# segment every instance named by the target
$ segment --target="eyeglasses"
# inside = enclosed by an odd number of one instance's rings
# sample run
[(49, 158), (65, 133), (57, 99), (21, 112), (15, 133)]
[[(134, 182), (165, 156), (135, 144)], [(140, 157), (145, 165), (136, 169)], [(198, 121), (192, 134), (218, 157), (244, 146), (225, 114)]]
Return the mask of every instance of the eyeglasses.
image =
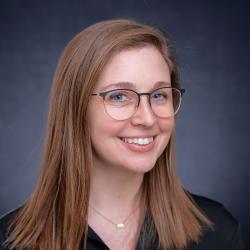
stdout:
[(151, 107), (155, 115), (161, 118), (167, 118), (175, 116), (180, 108), (182, 96), (186, 90), (172, 87), (163, 87), (157, 89), (152, 92), (148, 93), (137, 93), (136, 91), (129, 89), (118, 89), (97, 93), (91, 94), (94, 96), (99, 96), (103, 98), (103, 100), (106, 112), (110, 117), (116, 120), (124, 120), (128, 119), (133, 116), (139, 106), (140, 102), (140, 97), (144, 95), (149, 96), (148, 100)]

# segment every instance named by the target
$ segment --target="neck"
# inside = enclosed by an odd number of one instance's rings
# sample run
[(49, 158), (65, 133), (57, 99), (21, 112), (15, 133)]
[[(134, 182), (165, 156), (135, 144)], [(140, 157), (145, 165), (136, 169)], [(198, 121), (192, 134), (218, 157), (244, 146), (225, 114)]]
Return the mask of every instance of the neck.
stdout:
[(114, 168), (103, 166), (98, 166), (98, 164), (95, 164), (92, 170), (91, 175), (90, 203), (92, 207), (106, 214), (111, 214), (115, 217), (125, 216), (129, 213), (134, 209), (139, 206), (140, 202), (140, 195), (141, 187), (143, 179), (143, 173), (137, 173), (130, 171), (126, 171), (118, 168)]

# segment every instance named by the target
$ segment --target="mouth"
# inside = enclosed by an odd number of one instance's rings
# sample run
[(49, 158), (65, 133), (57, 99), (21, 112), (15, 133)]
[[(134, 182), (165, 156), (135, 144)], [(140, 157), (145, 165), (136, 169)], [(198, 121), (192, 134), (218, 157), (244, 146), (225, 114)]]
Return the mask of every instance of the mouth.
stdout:
[(134, 144), (144, 146), (142, 145), (147, 145), (153, 142), (154, 141), (154, 137), (142, 137), (144, 138), (140, 137), (136, 138), (126, 137), (121, 137), (120, 139), (124, 142), (130, 144)]
[(151, 136), (147, 137), (143, 136), (144, 137), (121, 137), (119, 138), (122, 143), (123, 146), (130, 151), (138, 153), (145, 153), (150, 151), (154, 149), (156, 142), (155, 140), (156, 136)]
[(131, 137), (120, 137), (120, 139), (124, 142), (128, 144), (132, 144), (136, 145), (143, 146), (151, 144), (154, 140), (155, 136), (151, 136), (153, 137), (137, 137), (139, 138)]

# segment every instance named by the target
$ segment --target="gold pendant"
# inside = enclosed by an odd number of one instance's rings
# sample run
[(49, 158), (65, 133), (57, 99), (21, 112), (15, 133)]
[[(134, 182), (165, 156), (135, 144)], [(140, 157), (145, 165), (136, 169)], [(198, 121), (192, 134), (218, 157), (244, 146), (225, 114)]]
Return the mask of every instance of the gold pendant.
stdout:
[(122, 223), (120, 223), (115, 226), (120, 229), (120, 228), (124, 228), (126, 226)]

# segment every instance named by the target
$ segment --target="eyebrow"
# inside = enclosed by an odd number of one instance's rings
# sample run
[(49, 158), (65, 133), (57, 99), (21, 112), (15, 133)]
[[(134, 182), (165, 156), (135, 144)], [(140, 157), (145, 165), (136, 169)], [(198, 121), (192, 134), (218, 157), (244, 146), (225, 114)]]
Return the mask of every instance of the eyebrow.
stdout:
[[(136, 89), (136, 85), (134, 83), (128, 82), (119, 82), (111, 84), (110, 84), (103, 88), (102, 90), (105, 90), (115, 88), (113, 89), (121, 88)], [(171, 87), (171, 83), (163, 81), (159, 81), (155, 83), (152, 89), (156, 89), (162, 87)]]

